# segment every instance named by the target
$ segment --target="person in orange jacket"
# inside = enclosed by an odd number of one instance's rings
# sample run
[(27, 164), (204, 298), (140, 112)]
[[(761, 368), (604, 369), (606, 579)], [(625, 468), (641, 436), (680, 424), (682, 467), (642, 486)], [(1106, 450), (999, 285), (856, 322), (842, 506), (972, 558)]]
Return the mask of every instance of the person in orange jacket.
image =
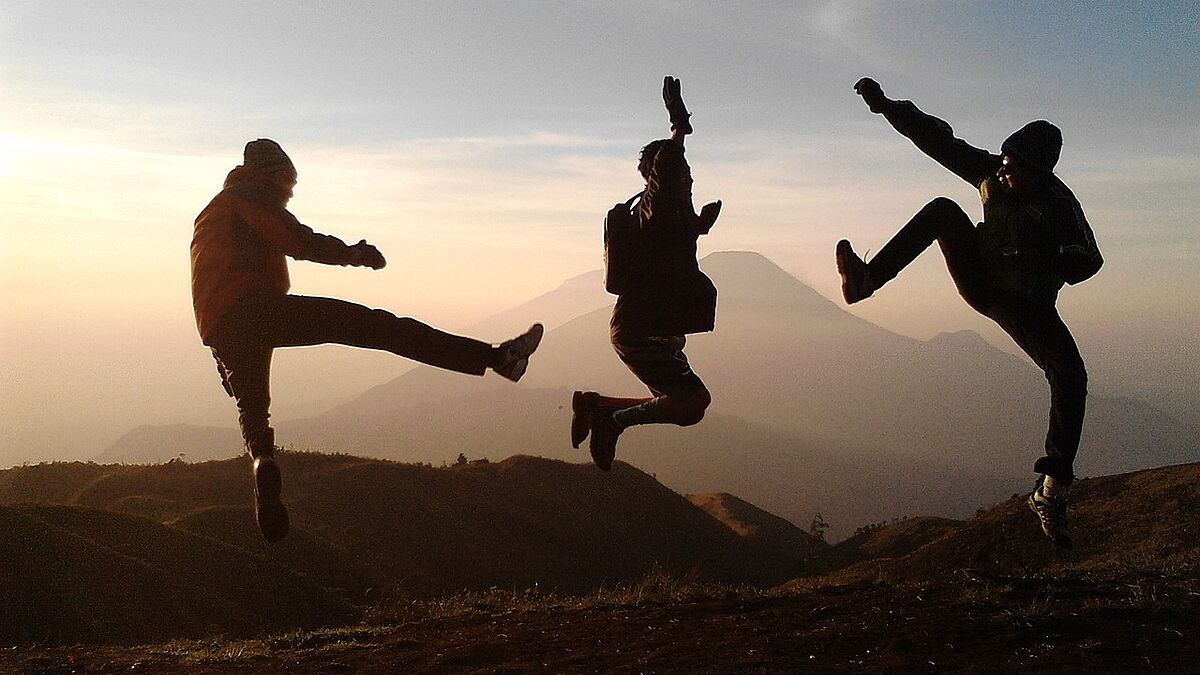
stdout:
[(435, 367), (480, 376), (489, 368), (513, 382), (520, 379), (543, 334), (542, 324), (534, 324), (526, 333), (496, 346), (475, 339), (448, 334), (413, 319), (338, 299), (291, 295), (286, 257), (326, 264), (382, 269), (387, 263), (378, 249), (364, 240), (349, 246), (336, 237), (317, 233), (297, 220), (286, 208), (297, 182), (297, 170), (285, 151), (271, 139), (256, 139), (245, 146), (243, 163), (229, 172), (222, 189), (197, 217), (190, 250), (193, 306), (201, 341), (212, 350), (226, 393), (235, 399), (244, 443), (253, 461), (256, 522), (267, 541), (280, 541), (289, 531), (289, 518), (281, 497), (282, 479), (275, 457), (274, 431), (269, 424), (271, 358), (275, 348), (332, 343), (387, 351)]

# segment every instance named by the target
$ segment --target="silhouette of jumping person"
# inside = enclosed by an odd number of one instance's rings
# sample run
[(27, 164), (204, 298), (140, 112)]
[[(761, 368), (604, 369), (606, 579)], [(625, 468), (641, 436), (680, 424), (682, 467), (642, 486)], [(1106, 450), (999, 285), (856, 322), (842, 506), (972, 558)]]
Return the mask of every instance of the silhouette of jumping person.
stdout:
[(496, 347), (471, 338), (447, 334), (413, 319), (337, 299), (291, 295), (286, 257), (326, 264), (384, 268), (386, 261), (378, 249), (364, 240), (349, 246), (336, 237), (316, 233), (285, 210), (297, 181), (297, 170), (283, 149), (270, 139), (257, 139), (245, 145), (244, 162), (229, 173), (221, 190), (197, 217), (190, 249), (193, 303), (198, 330), (203, 343), (211, 349), (226, 393), (235, 399), (245, 445), (253, 460), (256, 521), (265, 540), (278, 541), (287, 535), (290, 520), (281, 498), (281, 475), (275, 459), (274, 431), (269, 424), (271, 358), (275, 348), (332, 343), (385, 351), (440, 368), (480, 376), (489, 368), (515, 383), (522, 376), (543, 334), (542, 326), (536, 323), (525, 333)]
[(1075, 284), (1093, 276), (1104, 263), (1077, 198), (1053, 172), (1063, 144), (1059, 128), (1043, 119), (1031, 122), (1007, 137), (997, 155), (955, 138), (949, 124), (918, 109), (912, 102), (887, 98), (876, 81), (864, 77), (854, 87), (872, 112), (881, 114), (921, 151), (979, 190), (985, 220), (976, 226), (960, 206), (943, 196), (928, 202), (868, 263), (860, 259), (846, 239), (837, 242), (836, 259), (845, 301), (851, 304), (872, 296), (936, 240), (959, 293), (973, 309), (997, 323), (1044, 372), (1050, 386), (1051, 404), (1044, 456), (1035, 461), (1034, 470), (1041, 475), (1027, 501), (1052, 543), (1068, 549), (1071, 545), (1065, 493), (1074, 479), (1073, 466), (1083, 425), (1088, 382), (1085, 366), (1074, 339), (1055, 308), (1057, 295), (1064, 283)]
[(664, 79), (663, 98), (671, 124), (671, 138), (653, 141), (642, 149), (638, 169), (646, 183), (644, 191), (627, 202), (615, 206), (606, 221), (606, 288), (617, 295), (610, 326), (610, 339), (619, 358), (650, 389), (651, 397), (612, 397), (593, 392), (575, 391), (572, 397), (571, 441), (575, 449), (590, 434), (589, 450), (595, 465), (610, 471), (619, 435), (628, 427), (641, 424), (666, 423), (687, 426), (699, 423), (712, 399), (706, 387), (691, 368), (683, 352), (687, 334), (712, 331), (715, 322), (716, 288), (699, 268), (696, 258), (698, 236), (708, 233), (720, 213), (721, 201), (709, 203), (697, 215), (692, 204), (692, 174), (684, 155), (684, 138), (693, 131), (680, 91), (679, 80), (669, 76)]

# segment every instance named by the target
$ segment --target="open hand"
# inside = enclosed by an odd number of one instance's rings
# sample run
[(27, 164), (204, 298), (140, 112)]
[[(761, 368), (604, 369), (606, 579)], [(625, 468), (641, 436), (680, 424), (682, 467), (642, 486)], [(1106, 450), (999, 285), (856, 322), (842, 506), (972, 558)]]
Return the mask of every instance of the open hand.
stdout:
[(863, 77), (854, 86), (855, 92), (860, 95), (873, 113), (878, 113), (882, 112), (884, 106), (889, 100), (884, 94), (879, 84), (874, 80), (868, 77)]
[(671, 76), (665, 76), (663, 86), (663, 101), (669, 115), (673, 130), (678, 129), (687, 134), (693, 131), (688, 119), (690, 115), (682, 98), (681, 91), (681, 85), (679, 79)]
[(668, 112), (678, 106), (683, 106), (681, 91), (681, 84), (678, 78), (670, 76), (665, 76), (663, 86), (663, 99)]
[(711, 228), (717, 219), (721, 211), (722, 203), (721, 199), (702, 206), (699, 217), (703, 234), (707, 233)]
[(383, 255), (375, 246), (368, 243), (364, 239), (351, 247), (355, 252), (355, 259), (354, 264), (358, 266), (366, 266), (378, 271), (386, 266), (386, 261)]

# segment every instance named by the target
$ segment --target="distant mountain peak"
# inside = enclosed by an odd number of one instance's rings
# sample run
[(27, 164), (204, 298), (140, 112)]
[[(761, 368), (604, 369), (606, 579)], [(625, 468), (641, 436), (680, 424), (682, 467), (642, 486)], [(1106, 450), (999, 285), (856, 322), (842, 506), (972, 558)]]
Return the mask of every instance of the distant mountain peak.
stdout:
[(980, 334), (975, 331), (968, 329), (960, 329), (962, 330), (940, 332), (931, 339), (934, 341), (959, 342), (971, 342), (986, 341)]
[(940, 332), (930, 339), (928, 343), (946, 347), (982, 349), (991, 352), (996, 350), (983, 336), (972, 330), (965, 329), (961, 330)]
[(769, 304), (778, 304), (782, 313), (798, 312), (809, 317), (821, 315), (831, 318), (854, 320), (852, 315), (762, 254), (752, 251), (722, 251), (709, 254), (700, 260), (700, 266), (713, 280), (718, 289), (718, 297), (727, 299), (750, 300), (756, 305)]
[(706, 269), (752, 272), (758, 274), (774, 274), (794, 278), (777, 264), (762, 254), (754, 251), (717, 251), (709, 254), (700, 259), (700, 266)]

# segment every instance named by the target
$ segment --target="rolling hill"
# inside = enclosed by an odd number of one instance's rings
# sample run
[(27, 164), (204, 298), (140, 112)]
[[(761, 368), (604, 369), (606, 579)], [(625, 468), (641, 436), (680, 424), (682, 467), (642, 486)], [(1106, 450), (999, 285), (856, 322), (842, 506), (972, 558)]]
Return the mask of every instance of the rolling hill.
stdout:
[(358, 608), (382, 598), (434, 597), (464, 589), (527, 588), (583, 593), (599, 587), (636, 581), (652, 570), (729, 583), (775, 584), (801, 572), (804, 558), (795, 553), (818, 545), (777, 517), (772, 520), (774, 536), (791, 544), (786, 551), (747, 537), (635, 468), (618, 462), (610, 476), (588, 467), (526, 456), (440, 468), (317, 453), (283, 453), (280, 458), (294, 531), (280, 544), (265, 544), (253, 523), (248, 461), (243, 458), (194, 464), (178, 461), (160, 465), (47, 464), (0, 470), (0, 580), (9, 590), (0, 601), (0, 642), (128, 641), (214, 634), (241, 635), (342, 623), (358, 617)]
[[(805, 539), (786, 523), (728, 493), (664, 498), (652, 479), (623, 464), (606, 483), (620, 483), (624, 497), (644, 497), (656, 508), (688, 505), (709, 524), (686, 531), (687, 538), (716, 528), (743, 540), (813, 552), (808, 572), (827, 565), (831, 573), (797, 579), (770, 589), (729, 587), (696, 580), (684, 564), (667, 573), (657, 569), (634, 583), (570, 597), (520, 586), (420, 600), (368, 591), (358, 601), (372, 610), (335, 629), (294, 629), (345, 617), (346, 605), (318, 587), (339, 577), (319, 568), (364, 559), (329, 540), (308, 539), (310, 516), (294, 541), (312, 558), (307, 573), (293, 572), (287, 551), (264, 545), (265, 555), (217, 541), (224, 530), (245, 530), (239, 507), (209, 507), (164, 525), (150, 519), (78, 506), (0, 505), (0, 580), (7, 589), (0, 602), (0, 670), (7, 672), (307, 672), (616, 671), (841, 672), (1026, 672), (1036, 668), (1076, 672), (1192, 672), (1198, 652), (1196, 612), (1200, 605), (1200, 463), (1081, 480), (1071, 491), (1076, 549), (1054, 551), (1019, 496), (964, 522), (919, 517), (868, 528), (831, 549)], [(544, 484), (553, 484), (560, 497), (524, 514), (542, 519), (535, 536), (578, 522), (564, 505), (598, 507), (571, 478), (577, 467), (526, 458), (436, 470), (347, 457), (295, 454), (291, 475), (341, 489), (335, 475), (346, 470), (359, 487), (339, 505), (367, 531), (393, 506), (380, 503), (372, 481), (387, 480), (392, 488), (418, 489), (397, 476), (409, 471), (448, 512), (460, 518), (460, 500), (507, 519), (513, 514), (465, 485), (482, 481), (506, 501), (525, 489), (545, 500)], [(21, 468), (19, 479), (0, 482), (27, 495), (44, 480), (65, 479), (71, 487), (47, 486), (46, 493), (85, 492), (108, 500), (154, 479), (175, 485), (243, 471), (244, 462), (214, 462), (191, 466), (93, 468), (82, 464)], [(595, 556), (614, 564), (641, 535), (629, 532), (616, 554), (588, 542), (589, 532), (559, 530), (559, 544), (571, 539), (576, 560)], [(661, 535), (635, 504), (602, 507), (637, 515), (625, 524)], [(90, 490), (103, 474), (118, 476), (125, 489)], [(474, 551), (444, 552), (451, 569)], [(529, 542), (506, 529), (510, 548)], [(429, 544), (426, 540), (395, 553), (406, 556)], [(757, 565), (772, 567), (759, 548)], [(208, 502), (223, 489), (196, 498)], [(276, 628), (264, 635), (264, 617)]]
[(273, 559), (141, 517), (75, 506), (21, 505), (0, 507), (0, 581), (6, 591), (0, 595), (0, 643), (80, 643), (84, 642), (129, 643), (215, 635), (257, 635), (287, 627), (296, 629), (343, 624), (359, 614), (345, 599)]

